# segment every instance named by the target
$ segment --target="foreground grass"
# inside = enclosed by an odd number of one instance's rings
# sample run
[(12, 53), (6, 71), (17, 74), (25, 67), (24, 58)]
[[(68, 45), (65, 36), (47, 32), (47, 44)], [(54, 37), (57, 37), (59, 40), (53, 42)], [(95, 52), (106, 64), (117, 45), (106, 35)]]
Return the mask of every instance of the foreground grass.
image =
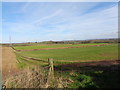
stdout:
[[(119, 69), (120, 65), (98, 65), (90, 66), (92, 65), (86, 66), (80, 66), (76, 65), (72, 64), (74, 65), (71, 64), (71, 65), (68, 66), (68, 64), (65, 68), (65, 66), (61, 67), (63, 66), (58, 66), (54, 67), (56, 68), (56, 73), (57, 71), (58, 75), (62, 75), (65, 78), (69, 77), (72, 81), (73, 79), (73, 83), (72, 83), (68, 86), (71, 88), (120, 88), (119, 83), (120, 82), (119, 77)], [(73, 65), (75, 66), (73, 67), (72, 67)]]
[(66, 83), (67, 85), (67, 83), (64, 79), (64, 81), (58, 77), (57, 76), (53, 78), (57, 81), (52, 80), (55, 81), (50, 85), (48, 87), (48, 80), (47, 82), (48, 78), (48, 71), (44, 69), (41, 67), (36, 67), (36, 66), (33, 68), (29, 68), (25, 69), (17, 74), (18, 75), (12, 76), (11, 76), (5, 80), (4, 84), (6, 87), (7, 88), (17, 88), (15, 89), (20, 88), (28, 88), (26, 89), (33, 88), (64, 88), (68, 86), (66, 85), (62, 85), (62, 83)]
[(55, 44), (51, 45), (38, 45), (28, 46), (24, 46), (14, 47), (15, 49), (20, 50), (34, 49), (39, 49), (50, 48), (54, 48), (67, 47), (72, 47), (85, 46), (94, 45), (98, 45), (107, 44), (105, 43), (91, 43), (87, 44), (57, 44), (53, 45)]
[(103, 60), (118, 60), (118, 45), (116, 44), (111, 44), (113, 45), (109, 45), (97, 47), (91, 47), (75, 48), (62, 49), (50, 50), (43, 50), (35, 51), (23, 52), (19, 52), (19, 54), (24, 56), (36, 58), (46, 60), (49, 58), (53, 58), (54, 60), (54, 62), (86, 62), (90, 61)]

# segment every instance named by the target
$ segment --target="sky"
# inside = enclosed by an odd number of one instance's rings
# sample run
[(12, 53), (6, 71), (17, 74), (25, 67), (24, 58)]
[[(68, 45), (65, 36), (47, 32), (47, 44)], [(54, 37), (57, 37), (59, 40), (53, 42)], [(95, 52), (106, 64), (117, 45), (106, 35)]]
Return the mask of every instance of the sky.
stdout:
[(116, 2), (3, 2), (2, 5), (2, 37), (3, 37), (1, 42), (6, 43), (10, 42), (9, 38), (11, 37), (11, 41), (16, 43), (17, 42), (33, 42), (38, 41), (36, 42), (43, 41), (47, 41), (51, 40), (55, 41), (68, 40), (79, 40), (96, 39), (115, 38), (119, 37), (118, 36), (118, 3)]

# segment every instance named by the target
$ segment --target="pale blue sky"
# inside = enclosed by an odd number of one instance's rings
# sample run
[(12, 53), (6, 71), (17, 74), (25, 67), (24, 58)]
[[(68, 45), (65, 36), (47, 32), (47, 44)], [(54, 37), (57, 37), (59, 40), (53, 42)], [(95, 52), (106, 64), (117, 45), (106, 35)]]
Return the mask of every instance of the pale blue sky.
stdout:
[(35, 41), (56, 40), (54, 41), (63, 40), (78, 40), (93, 39), (112, 38), (117, 38), (118, 34), (118, 21), (117, 23), (118, 17), (118, 6), (117, 2), (103, 2), (105, 3), (99, 2), (75, 2), (55, 2), (8, 2), (4, 2), (2, 5), (2, 12), (3, 18), (2, 16), (3, 22), (3, 42), (9, 42), (9, 37), (11, 34), (12, 42), (22, 42)]

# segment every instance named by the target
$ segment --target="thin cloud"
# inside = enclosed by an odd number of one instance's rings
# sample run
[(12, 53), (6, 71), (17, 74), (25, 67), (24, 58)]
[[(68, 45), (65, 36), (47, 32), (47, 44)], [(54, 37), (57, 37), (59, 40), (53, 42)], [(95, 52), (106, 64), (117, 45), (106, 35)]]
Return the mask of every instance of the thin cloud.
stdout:
[(59, 10), (50, 15), (43, 17), (38, 20), (36, 20), (32, 23), (37, 24), (43, 23), (41, 22), (52, 18), (53, 18), (61, 13), (62, 13), (62, 11), (64, 10), (60, 9)]
[(22, 12), (27, 12), (27, 9), (30, 7), (31, 3), (32, 2), (26, 2), (25, 5), (22, 6), (21, 11)]

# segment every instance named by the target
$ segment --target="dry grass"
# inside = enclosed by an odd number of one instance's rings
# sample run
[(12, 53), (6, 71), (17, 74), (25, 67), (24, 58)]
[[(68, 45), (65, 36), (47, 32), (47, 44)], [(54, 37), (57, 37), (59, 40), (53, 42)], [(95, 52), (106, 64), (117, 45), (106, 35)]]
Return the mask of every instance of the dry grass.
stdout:
[(47, 76), (48, 72), (40, 67), (37, 67), (33, 68), (28, 68), (18, 74), (14, 76), (12, 76), (6, 79), (6, 82), (5, 80), (4, 84), (6, 87), (7, 88), (64, 88), (68, 86), (68, 83), (70, 83), (70, 80), (69, 79), (65, 79), (61, 77), (55, 77), (55, 80), (53, 81), (54, 83), (50, 86), (48, 86), (47, 81), (48, 77)]

